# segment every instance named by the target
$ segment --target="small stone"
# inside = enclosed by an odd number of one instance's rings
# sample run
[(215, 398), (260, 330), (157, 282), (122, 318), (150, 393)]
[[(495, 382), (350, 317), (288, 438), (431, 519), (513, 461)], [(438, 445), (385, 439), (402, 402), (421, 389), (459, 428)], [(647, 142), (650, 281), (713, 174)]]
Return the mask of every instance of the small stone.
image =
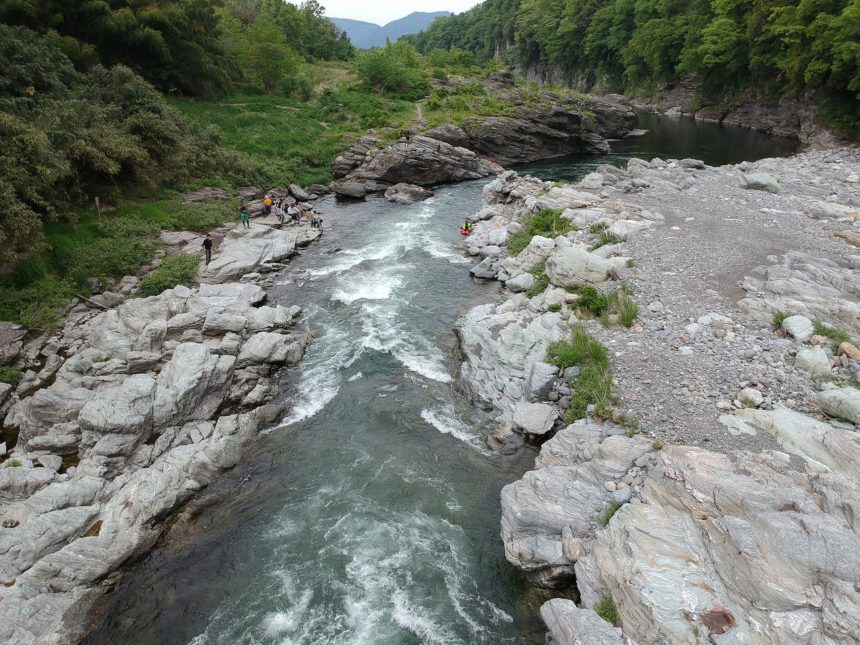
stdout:
[(662, 311), (664, 307), (662, 303), (658, 301), (653, 301), (647, 305), (648, 310), (652, 312), (658, 312)]
[(753, 408), (761, 406), (764, 402), (764, 398), (761, 392), (754, 388), (745, 388), (740, 393), (738, 397), (739, 400), (744, 407)]
[(16, 527), (19, 525), (19, 521), (14, 519), (6, 519), (2, 521), (2, 527), (7, 529), (11, 529)]
[(606, 481), (604, 484), (605, 489), (609, 492), (613, 492), (617, 489), (616, 484), (614, 481)]
[(784, 319), (782, 323), (782, 329), (792, 337), (799, 341), (804, 342), (810, 339), (814, 332), (814, 327), (812, 321), (804, 316), (798, 315), (794, 315)]

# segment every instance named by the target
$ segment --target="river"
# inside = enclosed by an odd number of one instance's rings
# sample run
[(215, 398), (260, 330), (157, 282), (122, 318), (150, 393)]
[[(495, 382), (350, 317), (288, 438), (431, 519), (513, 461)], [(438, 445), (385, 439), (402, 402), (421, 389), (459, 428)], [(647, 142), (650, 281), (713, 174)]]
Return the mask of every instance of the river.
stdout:
[[(209, 488), (213, 501), (172, 531), (162, 545), (127, 570), (105, 620), (89, 641), (93, 643), (292, 644), (333, 643), (542, 643), (545, 630), (537, 615), (542, 594), (526, 586), (518, 572), (506, 563), (499, 537), (499, 490), (532, 466), (535, 452), (527, 448), (509, 457), (487, 451), (480, 437), (491, 422), (457, 393), (454, 321), (466, 308), (498, 297), (498, 286), (471, 281), (457, 228), (464, 217), (479, 209), (484, 180), (442, 187), (431, 200), (405, 208), (375, 198), (359, 203), (320, 202), (326, 229), (322, 240), (296, 258), (271, 293), (271, 301), (304, 307), (306, 324), (317, 336), (302, 364), (282, 374), (282, 391), (292, 408), (281, 422), (267, 431), (248, 460)], [(617, 143), (611, 155), (532, 164), (525, 169), (544, 178), (574, 180), (602, 162), (620, 163), (630, 156), (697, 157), (714, 164), (791, 153), (794, 145), (747, 130), (645, 116), (641, 126), (650, 132)]]

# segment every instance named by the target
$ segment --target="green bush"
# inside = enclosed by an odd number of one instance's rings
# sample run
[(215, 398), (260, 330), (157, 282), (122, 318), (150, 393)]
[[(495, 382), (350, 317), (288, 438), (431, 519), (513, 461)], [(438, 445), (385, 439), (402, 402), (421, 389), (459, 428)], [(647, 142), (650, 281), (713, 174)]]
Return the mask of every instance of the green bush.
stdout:
[(575, 304), (576, 308), (585, 314), (595, 317), (599, 317), (609, 309), (610, 303), (609, 297), (601, 293), (593, 286), (588, 285), (581, 287), (568, 289), (569, 292), (579, 295), (579, 297)]
[(592, 246), (592, 251), (604, 246), (616, 244), (626, 241), (625, 237), (616, 234), (607, 230), (605, 230), (600, 233)]
[(618, 617), (617, 608), (610, 594), (605, 594), (601, 600), (591, 608), (605, 621), (613, 625), (617, 625), (618, 621)]
[(357, 64), (357, 72), (362, 81), (373, 91), (397, 94), (409, 100), (417, 100), (430, 94), (430, 85), (421, 66), (421, 57), (410, 45), (403, 43), (389, 44), (384, 48), (374, 49), (359, 56)]
[(626, 295), (619, 299), (618, 309), (619, 321), (622, 325), (628, 328), (631, 328), (638, 315), (639, 311), (639, 305), (630, 297)]
[(196, 277), (200, 261), (197, 256), (183, 253), (177, 255), (165, 257), (161, 265), (142, 279), (140, 283), (140, 293), (145, 296), (159, 295), (164, 291), (181, 284), (188, 284)]

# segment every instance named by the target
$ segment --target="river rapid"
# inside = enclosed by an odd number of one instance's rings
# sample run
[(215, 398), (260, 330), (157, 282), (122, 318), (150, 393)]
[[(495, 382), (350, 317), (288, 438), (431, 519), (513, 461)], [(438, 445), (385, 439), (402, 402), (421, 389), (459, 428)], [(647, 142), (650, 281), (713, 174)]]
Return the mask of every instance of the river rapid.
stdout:
[[(532, 466), (535, 452), (527, 448), (510, 457), (486, 450), (481, 436), (493, 420), (468, 404), (456, 390), (456, 339), (451, 329), (456, 318), (469, 307), (498, 298), (498, 286), (471, 281), (458, 228), (464, 217), (478, 210), (485, 180), (442, 187), (431, 200), (404, 208), (376, 198), (355, 204), (321, 200), (325, 232), (322, 240), (295, 259), (270, 294), (271, 301), (304, 307), (306, 325), (317, 337), (301, 365), (282, 374), (282, 391), (291, 408), (281, 422), (267, 431), (249, 460), (208, 489), (192, 520), (178, 523), (159, 547), (129, 569), (91, 643), (293, 644), (332, 643), (543, 643), (545, 630), (537, 615), (542, 596), (524, 584), (519, 573), (506, 562), (499, 538), (499, 490)], [(549, 179), (576, 180), (600, 162), (620, 163), (630, 156), (697, 157), (713, 164), (791, 153), (795, 146), (750, 131), (646, 116), (641, 126), (650, 133), (617, 143), (613, 155), (532, 164), (524, 170)]]

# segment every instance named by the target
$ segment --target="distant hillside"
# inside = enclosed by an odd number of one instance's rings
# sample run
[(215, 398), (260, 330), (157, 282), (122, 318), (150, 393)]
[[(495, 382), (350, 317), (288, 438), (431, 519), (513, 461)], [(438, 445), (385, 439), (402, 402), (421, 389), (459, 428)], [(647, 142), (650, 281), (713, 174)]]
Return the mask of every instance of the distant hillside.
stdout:
[(451, 15), (449, 11), (439, 12), (414, 12), (403, 18), (391, 22), (383, 26), (372, 23), (349, 19), (335, 18), (330, 19), (336, 26), (344, 30), (355, 47), (366, 49), (385, 45), (386, 39), (390, 39), (393, 42), (405, 35), (418, 33), (426, 29), (436, 18)]

